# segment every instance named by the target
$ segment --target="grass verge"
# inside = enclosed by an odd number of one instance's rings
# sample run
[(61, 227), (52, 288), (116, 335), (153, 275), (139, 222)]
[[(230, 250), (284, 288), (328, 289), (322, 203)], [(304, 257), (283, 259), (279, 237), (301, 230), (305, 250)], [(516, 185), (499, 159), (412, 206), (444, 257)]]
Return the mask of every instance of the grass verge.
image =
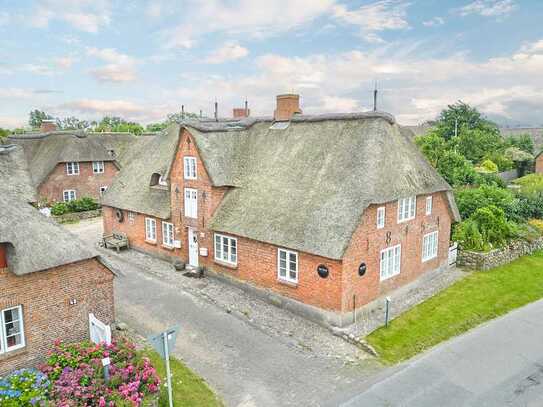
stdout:
[[(172, 374), (173, 396), (173, 403), (175, 407), (218, 407), (223, 405), (219, 398), (215, 395), (204, 380), (195, 374), (177, 359), (170, 357), (170, 365)], [(149, 357), (157, 371), (163, 383), (166, 383), (166, 369), (164, 360), (154, 351), (146, 348), (143, 352), (145, 356)], [(161, 391), (159, 403), (159, 407), (168, 407), (167, 387), (161, 384)]]
[(378, 352), (382, 360), (389, 363), (395, 363), (409, 358), (437, 344), (462, 333), (478, 325), (543, 297), (543, 250), (523, 257), (503, 266), (484, 272), (475, 272), (393, 320), (387, 328), (381, 328), (368, 335), (367, 340)]

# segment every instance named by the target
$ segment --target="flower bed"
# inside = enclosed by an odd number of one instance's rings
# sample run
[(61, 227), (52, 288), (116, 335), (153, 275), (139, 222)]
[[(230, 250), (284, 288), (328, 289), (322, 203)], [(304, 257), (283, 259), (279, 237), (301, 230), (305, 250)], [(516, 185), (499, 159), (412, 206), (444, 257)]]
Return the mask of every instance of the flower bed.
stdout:
[[(61, 407), (97, 406), (102, 407), (119, 407), (148, 405), (152, 399), (158, 397), (160, 381), (155, 369), (148, 358), (142, 356), (129, 341), (121, 340), (110, 345), (102, 344), (97, 345), (90, 342), (67, 344), (57, 341), (48, 355), (46, 363), (40, 366), (41, 372), (32, 370), (15, 372), (0, 381), (0, 405), (24, 407), (38, 405)], [(102, 359), (110, 357), (109, 380), (105, 380)]]

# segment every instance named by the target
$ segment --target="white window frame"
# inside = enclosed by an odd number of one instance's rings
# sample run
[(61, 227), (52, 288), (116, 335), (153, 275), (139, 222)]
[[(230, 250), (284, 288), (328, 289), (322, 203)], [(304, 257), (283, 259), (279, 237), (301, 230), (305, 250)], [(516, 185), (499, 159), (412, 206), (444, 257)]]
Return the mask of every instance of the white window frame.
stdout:
[(92, 162), (93, 172), (95, 174), (103, 174), (105, 171), (105, 166), (104, 161), (94, 161)]
[(215, 233), (214, 236), (214, 256), (215, 260), (222, 263), (226, 263), (230, 265), (237, 266), (238, 250), (237, 239), (226, 235)]
[[(198, 190), (191, 188), (184, 188), (184, 211), (185, 217), (197, 219), (198, 213)], [(190, 196), (187, 198), (187, 194)]]
[(168, 186), (168, 183), (166, 179), (165, 180), (161, 174), (158, 181), (158, 184), (161, 186)]
[[(21, 305), (16, 306), (0, 310), (0, 354), (2, 354), (17, 350), (26, 346), (25, 338), (23, 309)], [(20, 330), (19, 334), (21, 335), (21, 343), (14, 346), (8, 347), (7, 342), (6, 321), (5, 323), (4, 312), (13, 310), (18, 309), (19, 319), (17, 320), (19, 323)]]
[(379, 260), (380, 266), (380, 281), (386, 280), (400, 274), (401, 270), (401, 244), (400, 244), (381, 250)]
[(423, 236), (422, 251), (422, 263), (433, 259), (437, 257), (438, 255), (439, 242), (439, 238), (438, 231), (433, 231)]
[(398, 211), (398, 223), (400, 223), (415, 219), (416, 215), (416, 208), (417, 196), (410, 196), (412, 197), (402, 198), (397, 201)]
[(196, 157), (190, 156), (186, 156), (183, 158), (184, 166), (184, 179), (189, 180), (196, 180), (197, 178), (197, 162)]
[(135, 220), (135, 212), (129, 211), (128, 211), (128, 219), (131, 225), (132, 224), (133, 224)]
[[(298, 283), (299, 279), (299, 258), (297, 252), (285, 249), (278, 248), (277, 253), (277, 276), (280, 281), (284, 281), (290, 283)], [(290, 259), (291, 255), (295, 255), (295, 262), (296, 266), (295, 270), (295, 278), (292, 278), (290, 275), (293, 270), (291, 267), (291, 261)], [(281, 253), (285, 253), (285, 265), (284, 269), (286, 274), (283, 277), (281, 274), (283, 267), (281, 267)]]
[(426, 199), (425, 213), (427, 216), (432, 214), (433, 206), (433, 197), (431, 196), (427, 196)]
[(145, 220), (145, 240), (148, 242), (156, 243), (156, 221), (155, 219), (146, 217)]
[(376, 225), (377, 229), (381, 229), (385, 227), (386, 217), (386, 209), (383, 205), (383, 207), (379, 207), (377, 208)]
[[(63, 202), (69, 202), (77, 199), (77, 194), (76, 190), (70, 189), (72, 190), (64, 190), (63, 193)], [(71, 193), (73, 193), (73, 199), (70, 197)], [(68, 192), (68, 199), (66, 199), (66, 195)]]
[(174, 225), (171, 223), (162, 221), (162, 227), (163, 245), (169, 247), (173, 247), (175, 238)]
[(72, 176), (79, 175), (80, 173), (79, 162), (66, 162), (66, 171), (67, 175)]
[(100, 196), (104, 196), (102, 195), (107, 191), (108, 187), (109, 186), (101, 186), (100, 189)]

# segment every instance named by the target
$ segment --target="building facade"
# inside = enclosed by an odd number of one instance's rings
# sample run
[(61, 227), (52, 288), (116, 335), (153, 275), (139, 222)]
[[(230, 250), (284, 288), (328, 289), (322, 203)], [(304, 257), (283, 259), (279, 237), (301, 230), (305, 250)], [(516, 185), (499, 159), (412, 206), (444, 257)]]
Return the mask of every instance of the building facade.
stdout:
[(535, 172), (539, 174), (543, 174), (543, 152), (536, 156), (535, 163)]
[[(459, 218), (449, 187), (424, 160), (409, 140), (403, 136), (388, 115), (321, 116), (314, 118), (293, 114), (299, 111), (298, 99), (287, 96), (278, 97), (280, 119), (225, 126), (188, 124), (172, 129), (163, 139), (165, 151), (171, 151), (165, 168), (146, 169), (147, 173), (159, 173), (164, 185), (148, 183), (149, 193), (139, 196), (139, 202), (122, 197), (132, 197), (145, 186), (128, 186), (128, 174), (120, 174), (121, 187), (116, 181), (104, 200), (104, 232), (121, 231), (127, 234), (131, 247), (163, 257), (183, 260), (191, 267), (201, 267), (279, 294), (307, 305), (341, 315), (361, 306), (431, 270), (447, 267), (451, 223)], [(387, 163), (363, 161), (372, 158), (368, 153), (375, 148), (387, 153), (390, 148), (398, 149), (389, 158), (403, 157), (407, 162), (395, 171), (384, 167)], [(364, 174), (382, 176), (383, 185), (371, 186), (364, 181)], [(238, 136), (239, 144), (229, 145)], [(356, 174), (339, 175), (349, 170)], [(363, 157), (356, 157), (357, 148)]]

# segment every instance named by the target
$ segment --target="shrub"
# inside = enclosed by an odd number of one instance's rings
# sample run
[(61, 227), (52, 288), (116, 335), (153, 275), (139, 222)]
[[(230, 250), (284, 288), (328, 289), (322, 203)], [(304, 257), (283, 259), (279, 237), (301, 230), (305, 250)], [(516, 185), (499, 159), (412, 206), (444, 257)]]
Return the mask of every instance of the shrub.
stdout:
[(51, 210), (51, 214), (55, 216), (60, 216), (70, 212), (70, 210), (67, 204), (63, 202), (57, 202), (52, 205)]
[(438, 172), (442, 175), (449, 184), (453, 186), (466, 185), (470, 185), (476, 183), (477, 178), (477, 174), (472, 164), (460, 154), (454, 151), (446, 151), (438, 162), (437, 167)]
[(455, 197), (461, 215), (463, 219), (469, 218), (477, 209), (491, 205), (498, 207), (504, 211), (508, 219), (514, 219), (516, 215), (515, 208), (515, 197), (511, 191), (495, 186), (487, 185), (483, 185), (477, 188), (463, 188), (455, 190)]
[(465, 249), (484, 251), (497, 247), (501, 247), (511, 238), (518, 236), (518, 228), (514, 223), (507, 220), (503, 210), (493, 205), (478, 208), (469, 219), (461, 223), (456, 227), (453, 238), (459, 242)]
[(50, 383), (46, 375), (34, 369), (23, 369), (13, 372), (5, 378), (0, 378), (0, 405), (3, 407), (25, 407), (46, 405), (47, 395)]
[(501, 151), (494, 151), (486, 154), (484, 158), (486, 160), (490, 160), (497, 165), (499, 171), (506, 171), (510, 170), (514, 168), (514, 164), (513, 161), (506, 157), (505, 156)]
[(492, 161), (488, 159), (485, 159), (478, 168), (479, 172), (493, 173), (497, 173), (498, 171), (498, 166)]
[[(68, 344), (57, 341), (46, 362), (40, 369), (50, 378), (52, 383), (50, 395), (51, 400), (63, 406), (120, 406), (129, 405), (140, 406), (147, 395), (158, 393), (160, 381), (156, 372), (149, 359), (140, 355), (135, 349), (134, 345), (124, 340), (110, 345), (87, 342)], [(104, 379), (104, 372), (101, 360), (109, 356), (111, 363), (109, 370), (110, 374), (110, 380), (107, 384)]]
[(539, 230), (540, 233), (543, 233), (543, 220), (539, 219), (531, 219), (528, 223), (532, 226)]
[(51, 214), (55, 216), (63, 215), (67, 213), (88, 211), (97, 209), (101, 206), (92, 198), (88, 197), (83, 197), (83, 198), (70, 201), (66, 202), (58, 202), (52, 205), (51, 210)]
[(513, 183), (520, 186), (520, 194), (528, 196), (539, 195), (543, 195), (543, 174), (530, 174), (523, 177), (517, 179), (513, 181)]

